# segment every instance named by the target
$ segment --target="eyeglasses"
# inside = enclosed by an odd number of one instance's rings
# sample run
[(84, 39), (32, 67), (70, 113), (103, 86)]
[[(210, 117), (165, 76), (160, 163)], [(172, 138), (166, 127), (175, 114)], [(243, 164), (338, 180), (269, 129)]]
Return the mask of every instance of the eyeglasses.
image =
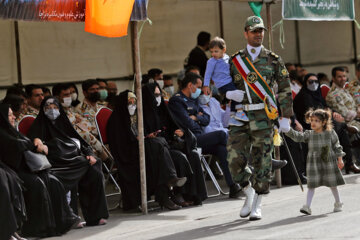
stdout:
[(309, 79), (308, 84), (311, 84), (318, 83), (318, 80), (310, 80)]

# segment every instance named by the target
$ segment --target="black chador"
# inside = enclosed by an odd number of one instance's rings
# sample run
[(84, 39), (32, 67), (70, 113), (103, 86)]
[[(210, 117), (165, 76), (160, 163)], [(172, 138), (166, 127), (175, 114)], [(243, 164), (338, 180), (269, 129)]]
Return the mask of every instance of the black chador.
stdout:
[[(52, 172), (63, 184), (66, 190), (71, 190), (78, 189), (80, 203), (85, 220), (87, 225), (97, 225), (100, 219), (104, 219), (108, 218), (108, 213), (103, 181), (103, 176), (101, 168), (101, 162), (98, 158), (96, 163), (91, 166), (86, 156), (94, 156), (92, 149), (80, 136), (72, 126), (66, 114), (56, 98), (52, 97), (48, 97), (43, 100), (39, 114), (30, 128), (28, 135), (31, 139), (39, 138), (45, 142), (49, 149), (48, 159), (52, 165)], [(51, 104), (55, 104), (59, 109), (60, 115), (54, 120), (50, 120), (45, 114), (44, 107)]]
[[(167, 142), (170, 148), (170, 152), (177, 171), (178, 178), (185, 176), (189, 179), (183, 187), (174, 189), (184, 195), (186, 200), (193, 201), (199, 205), (207, 196), (206, 188), (203, 174), (199, 156), (196, 150), (196, 139), (189, 129), (185, 130), (181, 128), (174, 117), (169, 110), (162, 97), (154, 94), (156, 86), (159, 86), (155, 83), (151, 83), (146, 85), (142, 88), (144, 120), (144, 127), (145, 135), (160, 130), (159, 137), (163, 137)], [(175, 133), (178, 129), (184, 131), (184, 136), (180, 138)], [(160, 100), (161, 97), (161, 101), (157, 102), (156, 97)]]
[[(73, 224), (77, 221), (77, 216), (73, 214), (67, 203), (64, 188), (60, 181), (53, 175), (49, 171), (45, 170), (35, 174), (30, 171), (25, 162), (23, 155), (24, 151), (28, 150), (36, 152), (36, 148), (31, 140), (21, 134), (10, 124), (8, 116), (9, 114), (9, 106), (2, 104), (0, 106), (0, 140), (1, 156), (2, 162), (14, 170), (22, 181), (24, 188), (23, 196), (25, 200), (27, 219), (23, 224), (22, 231), (23, 235), (42, 237), (60, 235), (68, 231)], [(10, 206), (3, 206), (1, 203), (1, 207), (6, 207), (10, 208)], [(12, 202), (19, 206), (18, 203)]]
[[(128, 106), (128, 101), (129, 91), (124, 91), (117, 96), (115, 109), (110, 118), (107, 127), (107, 134), (109, 142), (109, 146), (112, 153), (118, 166), (119, 176), (119, 182), (122, 192), (123, 208), (126, 210), (137, 208), (140, 204), (140, 188), (139, 161), (137, 119), (136, 113), (130, 117)], [(177, 179), (176, 169), (170, 155), (166, 140), (162, 138), (146, 138), (145, 140), (146, 171), (147, 179), (147, 190), (148, 196), (155, 194), (156, 199), (161, 205), (169, 199), (169, 190), (167, 185), (171, 179)]]

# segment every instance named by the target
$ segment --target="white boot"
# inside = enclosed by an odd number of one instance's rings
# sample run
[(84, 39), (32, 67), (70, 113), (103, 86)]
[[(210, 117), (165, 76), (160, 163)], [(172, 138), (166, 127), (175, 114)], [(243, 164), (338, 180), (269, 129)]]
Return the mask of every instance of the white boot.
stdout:
[(255, 193), (255, 190), (252, 188), (250, 182), (249, 185), (244, 188), (243, 191), (245, 193), (246, 197), (244, 204), (240, 212), (240, 217), (243, 218), (248, 217), (251, 211), (251, 206), (252, 206)]
[(255, 194), (252, 206), (252, 209), (250, 215), (250, 219), (248, 220), (260, 220), (262, 218), (261, 209), (261, 205), (262, 195)]

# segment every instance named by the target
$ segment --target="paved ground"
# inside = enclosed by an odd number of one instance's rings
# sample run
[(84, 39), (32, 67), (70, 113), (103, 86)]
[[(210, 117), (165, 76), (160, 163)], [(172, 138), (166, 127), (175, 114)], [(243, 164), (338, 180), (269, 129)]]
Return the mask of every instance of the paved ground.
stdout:
[(78, 230), (73, 230), (61, 237), (51, 239), (55, 240), (60, 239), (100, 239), (115, 240), (122, 239), (182, 240), (195, 239), (360, 239), (359, 219), (360, 215), (360, 175), (346, 175), (347, 184), (339, 188), (344, 206), (343, 212), (333, 213), (333, 205), (334, 201), (330, 189), (323, 187), (316, 189), (312, 207), (313, 215), (305, 216), (298, 211), (305, 201), (306, 192), (301, 192), (299, 186), (291, 186), (272, 190), (270, 195), (263, 199), (263, 219), (259, 221), (250, 221), (239, 218), (239, 211), (245, 199), (231, 200), (224, 195), (204, 201), (204, 206), (187, 208), (178, 211), (154, 210), (145, 216), (140, 214), (124, 214), (119, 210), (113, 211), (107, 225), (99, 227), (89, 227)]

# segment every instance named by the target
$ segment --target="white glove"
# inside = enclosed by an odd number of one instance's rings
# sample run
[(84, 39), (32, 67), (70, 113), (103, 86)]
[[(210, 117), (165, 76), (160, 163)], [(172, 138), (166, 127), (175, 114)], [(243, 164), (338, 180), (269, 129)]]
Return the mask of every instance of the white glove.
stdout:
[(290, 125), (289, 118), (285, 118), (283, 117), (278, 120), (279, 124), (279, 133), (284, 132), (286, 133), (290, 131)]
[(233, 100), (240, 103), (241, 102), (243, 101), (244, 95), (245, 92), (241, 90), (235, 90), (231, 91), (227, 91), (226, 94), (226, 98), (232, 100)]
[(346, 115), (345, 118), (345, 119), (347, 122), (351, 121), (356, 118), (357, 114), (358, 113), (352, 110), (349, 110)]

